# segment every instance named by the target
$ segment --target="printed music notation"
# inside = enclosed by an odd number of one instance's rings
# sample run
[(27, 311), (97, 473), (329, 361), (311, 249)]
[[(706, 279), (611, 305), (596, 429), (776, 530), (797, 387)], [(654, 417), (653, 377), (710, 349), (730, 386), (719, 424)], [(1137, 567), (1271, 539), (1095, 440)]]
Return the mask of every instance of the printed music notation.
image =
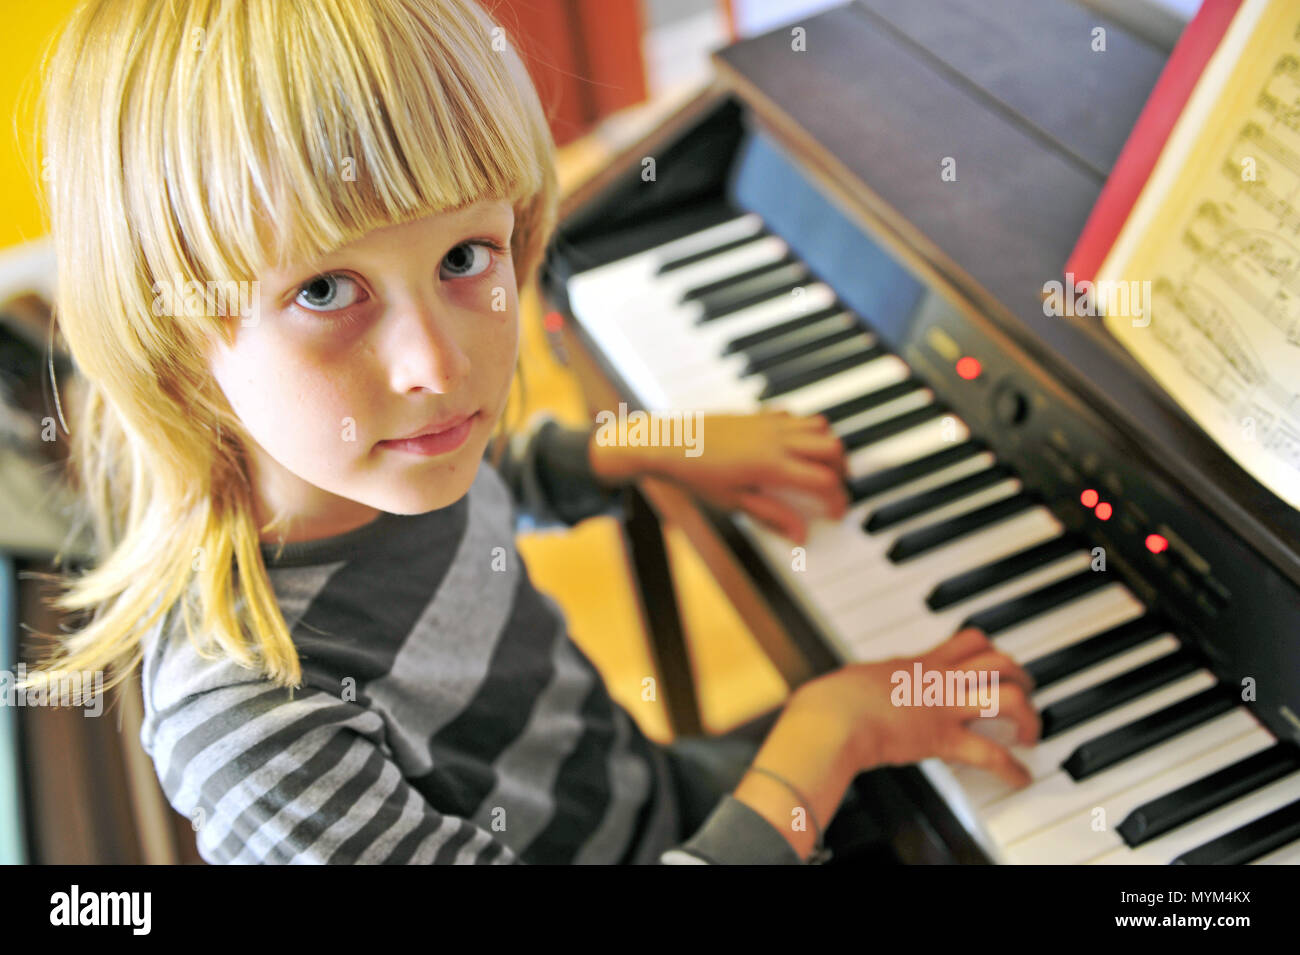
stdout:
[(1107, 327), (1189, 415), (1251, 474), (1294, 507), (1300, 508), (1300, 25), (1293, 8), (1276, 0), (1273, 4), (1256, 3), (1254, 29), (1232, 69), (1219, 76), (1217, 90), (1203, 77), (1180, 122), (1200, 122), (1179, 141), (1176, 154), (1168, 145), (1147, 188), (1155, 190), (1124, 262), (1107, 262), (1107, 278), (1151, 282), (1148, 321), (1106, 315)]

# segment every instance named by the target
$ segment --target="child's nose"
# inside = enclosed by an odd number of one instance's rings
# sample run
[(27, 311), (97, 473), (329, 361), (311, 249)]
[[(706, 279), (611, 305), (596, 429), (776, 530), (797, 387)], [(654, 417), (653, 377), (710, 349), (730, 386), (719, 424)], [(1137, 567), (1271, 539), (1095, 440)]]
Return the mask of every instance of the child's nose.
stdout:
[(459, 343), (450, 322), (434, 308), (418, 304), (411, 304), (396, 311), (388, 325), (391, 331), (385, 344), (388, 351), (388, 365), (394, 392), (403, 393), (416, 389), (424, 389), (443, 394), (464, 387), (470, 371), (469, 357)]

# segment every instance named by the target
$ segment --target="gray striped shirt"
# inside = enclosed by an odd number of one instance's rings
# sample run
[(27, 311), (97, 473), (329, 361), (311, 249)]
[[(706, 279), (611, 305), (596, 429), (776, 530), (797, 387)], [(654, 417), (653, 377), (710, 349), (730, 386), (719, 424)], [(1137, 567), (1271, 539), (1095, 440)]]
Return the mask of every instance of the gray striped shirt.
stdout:
[(199, 853), (211, 864), (798, 862), (782, 835), (752, 809), (725, 795), (703, 825), (685, 841), (667, 755), (609, 695), (596, 669), (569, 636), (558, 604), (534, 588), (514, 543), (515, 505), (540, 523), (570, 523), (611, 506), (614, 493), (597, 485), (586, 464), (587, 432), (565, 429), (542, 417), (517, 438), (498, 472), (485, 459), (468, 494), (448, 508), (413, 516), (387, 514), (347, 534), (263, 550), (272, 585), (302, 661), (303, 687), (288, 691), (225, 659), (203, 659), (190, 644), (174, 612), (146, 638), (142, 675), (146, 713), (140, 736), (171, 806), (196, 822)]

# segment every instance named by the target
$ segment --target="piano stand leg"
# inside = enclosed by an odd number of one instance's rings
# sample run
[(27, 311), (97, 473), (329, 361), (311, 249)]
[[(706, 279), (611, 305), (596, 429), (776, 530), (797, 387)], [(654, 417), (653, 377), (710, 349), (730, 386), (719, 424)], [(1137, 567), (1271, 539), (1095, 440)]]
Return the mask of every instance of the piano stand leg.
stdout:
[(663, 695), (673, 737), (702, 735), (703, 730), (692, 668), (672, 579), (661, 522), (650, 503), (634, 484), (624, 490), (623, 508), (625, 537), (634, 572), (634, 579), (659, 679), (658, 692)]

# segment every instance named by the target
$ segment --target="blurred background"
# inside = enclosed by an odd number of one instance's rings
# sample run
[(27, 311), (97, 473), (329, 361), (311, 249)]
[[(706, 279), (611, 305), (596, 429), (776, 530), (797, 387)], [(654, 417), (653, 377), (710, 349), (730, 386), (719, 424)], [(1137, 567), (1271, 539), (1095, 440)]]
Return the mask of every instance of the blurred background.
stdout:
[[(59, 481), (66, 447), (54, 386), (64, 392), (76, 369), (49, 339), (53, 268), (38, 196), (40, 161), (33, 140), (40, 57), (76, 0), (44, 0), (10, 7), (0, 39), (0, 111), (11, 118), (0, 147), (0, 318), (0, 672), (35, 656), (24, 634), (67, 627), (41, 603), (42, 587), (26, 573), (55, 570), (54, 556), (65, 543), (67, 502)], [(486, 5), (513, 32), (551, 116), (562, 188), (568, 194), (710, 82), (710, 52), (737, 39), (786, 25), (843, 0), (487, 0)], [(168, 807), (138, 740), (140, 700), (129, 692), (107, 702), (102, 718), (88, 719), (75, 709), (0, 707), (0, 862), (71, 863), (199, 862), (189, 822)], [(655, 671), (618, 521), (600, 516), (570, 529), (525, 532), (518, 543), (539, 588), (555, 596), (567, 613), (574, 638), (602, 672), (612, 694), (651, 737), (666, 743), (672, 736), (661, 704), (641, 700), (641, 680)], [(789, 691), (684, 537), (669, 525), (666, 540), (705, 729), (716, 734), (780, 704)], [(574, 426), (588, 424), (587, 406), (576, 380), (548, 344), (543, 310), (535, 289), (521, 290), (525, 374), (524, 417), (544, 408)], [(1087, 0), (1090, 5), (1168, 48), (1197, 6), (1196, 0)], [(74, 542), (63, 552), (66, 560), (86, 559)]]

